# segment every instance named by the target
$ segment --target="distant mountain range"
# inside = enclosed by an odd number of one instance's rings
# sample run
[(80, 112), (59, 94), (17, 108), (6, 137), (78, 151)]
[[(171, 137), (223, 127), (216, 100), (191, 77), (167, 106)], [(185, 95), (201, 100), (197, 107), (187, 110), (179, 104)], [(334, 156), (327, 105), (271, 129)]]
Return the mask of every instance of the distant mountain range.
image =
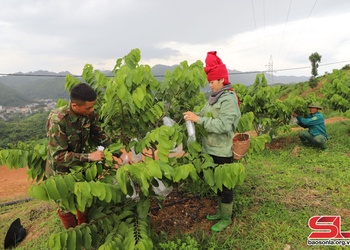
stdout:
[[(247, 86), (253, 85), (254, 82), (257, 74), (257, 72), (243, 72), (236, 70), (228, 70), (229, 75), (229, 79), (232, 84), (237, 84), (239, 83), (244, 85)], [(309, 77), (303, 76), (273, 76), (273, 84), (289, 84), (302, 82), (310, 80), (309, 79)], [(163, 73), (168, 70), (172, 70), (177, 66), (154, 65), (156, 66), (152, 67), (152, 71), (155, 76), (159, 76), (160, 78), (165, 74)]]
[[(64, 89), (65, 77), (70, 72), (61, 72), (57, 73), (39, 70), (34, 72), (24, 73), (18, 73), (11, 75), (0, 77), (0, 105), (5, 106), (19, 106), (33, 102), (36, 99), (51, 99), (56, 100), (61, 98), (64, 99), (68, 99), (69, 95)], [(240, 83), (244, 85), (249, 86), (253, 84), (257, 73), (246, 73), (235, 70), (229, 70), (229, 79), (232, 84)], [(275, 84), (286, 84), (302, 82), (308, 80), (308, 77), (280, 76), (275, 76), (273, 80)], [(155, 65), (152, 69), (152, 73), (157, 79), (162, 80), (166, 71), (175, 69), (176, 65), (171, 66), (161, 65)], [(106, 75), (111, 75), (111, 71), (100, 71)]]

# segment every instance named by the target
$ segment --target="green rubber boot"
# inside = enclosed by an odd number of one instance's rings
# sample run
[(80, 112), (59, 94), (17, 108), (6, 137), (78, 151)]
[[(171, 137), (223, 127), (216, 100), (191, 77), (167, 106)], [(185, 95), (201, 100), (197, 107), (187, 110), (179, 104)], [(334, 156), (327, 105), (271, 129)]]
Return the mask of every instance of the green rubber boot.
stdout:
[(222, 219), (221, 218), (221, 199), (219, 199), (218, 204), (218, 212), (216, 214), (212, 215), (207, 215), (207, 217), (206, 218), (211, 221), (218, 220)]
[(233, 203), (228, 204), (222, 203), (221, 206), (221, 220), (217, 223), (211, 227), (211, 230), (215, 232), (219, 232), (223, 230), (231, 224), (232, 211), (233, 207)]

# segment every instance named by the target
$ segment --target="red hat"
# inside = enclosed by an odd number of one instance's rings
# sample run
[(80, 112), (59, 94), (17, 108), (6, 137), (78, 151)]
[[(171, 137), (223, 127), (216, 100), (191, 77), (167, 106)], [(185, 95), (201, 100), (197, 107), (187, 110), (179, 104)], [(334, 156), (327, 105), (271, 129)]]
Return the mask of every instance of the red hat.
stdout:
[(206, 74), (207, 74), (207, 78), (209, 82), (215, 80), (221, 79), (224, 78), (224, 85), (230, 84), (229, 83), (228, 76), (228, 72), (225, 63), (224, 65), (222, 61), (216, 54), (218, 53), (215, 51), (211, 51), (207, 53), (207, 56), (205, 60), (206, 65), (204, 69)]

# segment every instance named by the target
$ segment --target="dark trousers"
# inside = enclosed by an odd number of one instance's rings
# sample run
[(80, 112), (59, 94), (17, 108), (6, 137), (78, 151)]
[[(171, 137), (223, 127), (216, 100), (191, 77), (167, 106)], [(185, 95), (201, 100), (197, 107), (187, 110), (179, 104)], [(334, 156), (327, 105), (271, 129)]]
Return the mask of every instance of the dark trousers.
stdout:
[[(221, 198), (221, 202), (224, 203), (228, 204), (233, 202), (233, 190), (231, 189), (229, 189), (224, 186), (222, 191), (218, 191), (217, 195)], [(214, 163), (218, 164), (233, 163), (234, 161), (233, 156), (231, 157), (220, 157), (212, 155), (211, 156), (213, 159)]]
[(318, 135), (314, 136), (307, 131), (304, 130), (299, 132), (299, 137), (303, 144), (307, 144), (308, 143), (312, 145), (320, 148), (324, 150), (325, 149), (327, 148), (327, 139), (326, 137), (322, 135)]

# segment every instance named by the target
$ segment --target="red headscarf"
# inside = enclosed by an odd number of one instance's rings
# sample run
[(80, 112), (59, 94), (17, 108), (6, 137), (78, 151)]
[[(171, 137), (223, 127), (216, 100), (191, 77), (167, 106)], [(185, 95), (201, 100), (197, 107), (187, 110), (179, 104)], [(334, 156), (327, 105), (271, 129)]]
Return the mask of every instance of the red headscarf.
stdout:
[(226, 85), (229, 84), (228, 76), (228, 72), (225, 63), (224, 65), (222, 61), (216, 54), (218, 53), (215, 51), (211, 51), (207, 53), (207, 56), (205, 60), (206, 65), (204, 69), (206, 74), (207, 74), (207, 78), (209, 82), (215, 80), (221, 79), (224, 78), (224, 83), (222, 84)]

